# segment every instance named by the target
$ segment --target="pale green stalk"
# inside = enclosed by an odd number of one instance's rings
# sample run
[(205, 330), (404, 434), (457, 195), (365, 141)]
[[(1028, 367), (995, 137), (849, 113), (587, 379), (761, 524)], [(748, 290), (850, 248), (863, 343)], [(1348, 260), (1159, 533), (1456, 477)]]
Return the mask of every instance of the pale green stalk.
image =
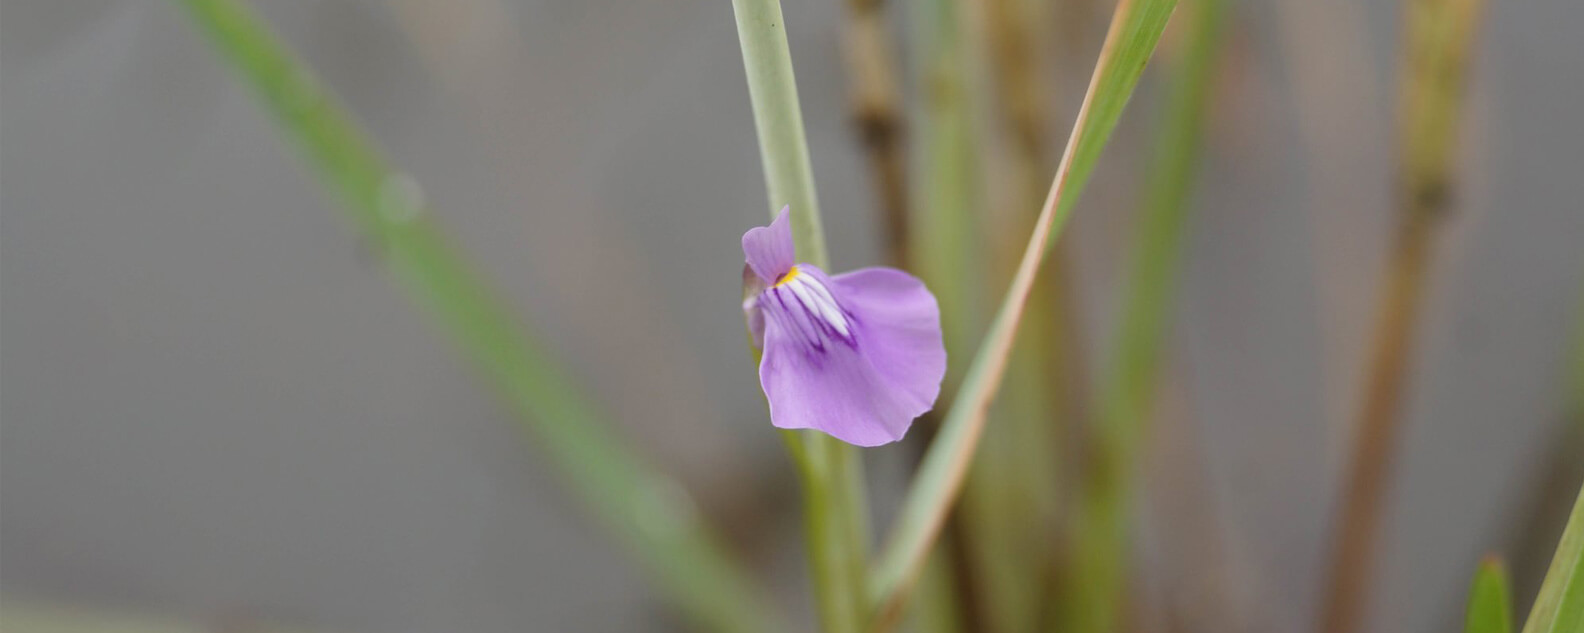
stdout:
[(1168, 333), (1190, 200), (1226, 12), (1223, 0), (1189, 0), (1183, 56), (1174, 70), (1171, 89), (1165, 101), (1163, 125), (1144, 186), (1145, 196), (1133, 245), (1120, 325), (1107, 357), (1098, 416), (1089, 434), (1092, 459), (1073, 511), (1065, 581), (1058, 583), (1061, 629), (1078, 633), (1103, 633), (1114, 630), (1121, 609), (1126, 582), (1130, 502), (1134, 498), (1138, 464), (1157, 387), (1162, 348)]
[(782, 12), (778, 0), (732, 0), (759, 145), (771, 217), (785, 205), (791, 206), (791, 223), (799, 261), (825, 267), (828, 262), (810, 159)]
[(876, 628), (884, 628), (894, 621), (958, 492), (984, 426), (985, 415), (999, 385), (1025, 304), (1048, 246), (1059, 233), (1071, 206), (1070, 197), (1077, 195), (1111, 133), (1174, 8), (1175, 0), (1120, 0), (1089, 87), (1050, 190), (1012, 283), (951, 407), (904, 500), (899, 516), (870, 580), (875, 601)]
[(512, 315), (445, 239), (405, 177), (393, 171), (309, 71), (290, 55), (255, 15), (234, 0), (186, 0), (179, 3), (213, 44), (302, 150), (317, 175), (390, 268), (396, 280), (411, 293), (478, 368), (516, 414), (526, 435), (539, 445), (578, 498), (635, 553), (661, 589), (700, 624), (714, 630), (739, 632), (782, 630), (771, 603), (698, 518), (677, 482), (651, 469), (618, 438), (537, 341), (521, 330)]
[(1584, 630), (1584, 489), (1581, 489), (1538, 596), (1521, 633), (1579, 633)]
[[(778, 0), (732, 0), (734, 9), (772, 216), (785, 204), (791, 207), (791, 223), (799, 261), (829, 269), (823, 233), (783, 16)], [(827, 633), (857, 632), (863, 625), (866, 600), (864, 577), (867, 554), (868, 523), (861, 461), (857, 449), (817, 431), (788, 431), (804, 492), (805, 520), (810, 564), (822, 629)]]
[(1505, 566), (1500, 558), (1489, 556), (1482, 560), (1476, 572), (1470, 589), (1465, 620), (1465, 633), (1510, 633), (1512, 628), (1510, 584)]

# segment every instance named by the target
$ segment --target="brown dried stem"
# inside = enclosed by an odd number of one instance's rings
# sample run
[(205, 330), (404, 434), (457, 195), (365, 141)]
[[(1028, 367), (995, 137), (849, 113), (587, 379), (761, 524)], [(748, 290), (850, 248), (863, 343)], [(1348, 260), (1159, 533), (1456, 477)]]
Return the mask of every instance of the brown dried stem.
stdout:
[(1450, 203), (1451, 162), (1468, 58), (1482, 0), (1409, 0), (1405, 25), (1406, 55), (1399, 109), (1399, 193), (1400, 223), (1381, 293), (1363, 401), (1357, 418), (1352, 459), (1345, 481), (1323, 611), (1322, 630), (1328, 633), (1351, 633), (1359, 628), (1370, 591), (1382, 506), (1400, 422), (1403, 395), (1425, 288), (1430, 252), (1439, 226), (1443, 224)]
[(908, 267), (908, 200), (903, 140), (905, 127), (903, 117), (894, 41), (885, 24), (882, 0), (848, 0), (848, 19), (843, 34), (848, 74), (853, 121), (868, 159), (882, 216), (885, 254), (889, 265)]

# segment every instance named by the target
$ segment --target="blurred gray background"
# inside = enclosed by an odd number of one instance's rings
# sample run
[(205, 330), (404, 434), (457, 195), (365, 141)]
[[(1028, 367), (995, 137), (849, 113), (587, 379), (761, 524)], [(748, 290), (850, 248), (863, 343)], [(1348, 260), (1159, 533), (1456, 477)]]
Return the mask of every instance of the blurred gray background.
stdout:
[[(257, 617), (355, 633), (662, 630), (675, 625), (623, 555), (589, 526), (498, 405), (378, 267), (262, 112), (171, 5), (151, 0), (6, 0), (0, 17), (0, 591), (10, 599), (43, 600), (211, 621)], [(742, 349), (738, 235), (764, 218), (763, 184), (729, 2), (296, 0), (254, 3), (417, 183), (445, 226), (644, 453), (681, 478), (785, 592), (787, 606), (806, 610), (789, 472)], [(1328, 519), (1376, 283), (1391, 226), (1389, 196), (1398, 4), (1391, 2), (1239, 2), (1199, 187), (1176, 328), (1173, 374), (1152, 471), (1189, 468), (1208, 489), (1211, 520), (1249, 630), (1306, 633), (1317, 601)], [(1476, 557), (1499, 543), (1562, 410), (1564, 344), (1584, 276), (1584, 49), (1584, 2), (1491, 2), (1474, 71), (1457, 214), (1440, 247), (1385, 527), (1374, 631), (1437, 631), (1457, 609)], [(784, 6), (836, 269), (878, 263), (872, 198), (847, 116), (839, 43), (839, 0), (796, 0)], [(1105, 338), (1161, 77), (1149, 72), (1065, 237), (1076, 245), (1092, 355)], [(1191, 596), (1198, 580), (1169, 485), (1140, 501), (1147, 591)], [(902, 451), (876, 450), (877, 504), (894, 505)], [(1078, 58), (1091, 61), (1104, 28), (1102, 8), (1089, 41)], [(1068, 118), (1080, 94), (1065, 90), (1058, 111)]]

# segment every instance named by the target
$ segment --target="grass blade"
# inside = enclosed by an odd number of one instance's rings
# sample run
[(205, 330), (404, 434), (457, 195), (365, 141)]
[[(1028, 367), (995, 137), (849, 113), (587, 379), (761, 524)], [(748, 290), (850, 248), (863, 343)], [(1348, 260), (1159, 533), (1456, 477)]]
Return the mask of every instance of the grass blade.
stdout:
[(1144, 188), (1145, 196), (1134, 243), (1117, 339), (1110, 344), (1097, 417), (1091, 433), (1091, 469), (1078, 491), (1064, 581), (1056, 584), (1064, 594), (1058, 598), (1060, 629), (1077, 633), (1098, 633), (1112, 630), (1122, 604), (1127, 557), (1128, 511), (1157, 383), (1161, 352), (1167, 334), (1194, 175), (1226, 11), (1223, 0), (1189, 0), (1184, 55), (1178, 63), (1163, 110), (1165, 119)]
[(1026, 250), (1001, 307), (981, 345), (935, 441), (930, 448), (903, 503), (899, 517), (871, 579), (876, 602), (876, 623), (882, 629), (895, 619), (958, 491), (982, 430), (987, 409), (999, 385), (1021, 314), (1033, 285), (1035, 274), (1071, 207), (1115, 125), (1174, 8), (1176, 0), (1120, 0), (1080, 112)]
[(678, 484), (647, 467), (616, 436), (537, 342), (521, 330), (512, 315), (445, 239), (415, 195), (401, 195), (411, 190), (410, 181), (391, 169), (342, 109), (253, 13), (234, 0), (184, 0), (179, 3), (299, 147), (348, 216), (374, 246), (400, 284), (421, 304), (491, 383), (521, 421), (523, 429), (595, 515), (637, 555), (662, 589), (696, 620), (714, 630), (740, 632), (778, 630), (771, 603), (696, 517)]
[(1512, 628), (1510, 585), (1505, 565), (1500, 558), (1490, 556), (1482, 560), (1475, 574), (1470, 591), (1465, 622), (1465, 633), (1510, 633)]
[[(784, 205), (789, 205), (798, 260), (829, 269), (809, 156), (780, 0), (732, 0), (769, 197), (769, 211), (772, 216)], [(791, 453), (798, 466), (804, 497), (805, 520), (811, 570), (823, 632), (836, 633), (855, 631), (862, 627), (865, 601), (864, 569), (867, 557), (868, 523), (862, 464), (857, 449), (817, 431), (785, 431)]]
[(1504, 527), (1503, 549), (1511, 553), (1515, 595), (1522, 599), (1535, 595), (1552, 553), (1551, 542), (1562, 530), (1568, 518), (1575, 486), (1584, 480), (1584, 446), (1584, 291), (1575, 302), (1575, 318), (1568, 355), (1568, 370), (1565, 379), (1565, 405), (1558, 426), (1549, 432), (1543, 457), (1518, 489), (1523, 491), (1512, 513), (1517, 519)]
[(1581, 489), (1538, 596), (1521, 633), (1578, 633), (1584, 630), (1584, 489)]

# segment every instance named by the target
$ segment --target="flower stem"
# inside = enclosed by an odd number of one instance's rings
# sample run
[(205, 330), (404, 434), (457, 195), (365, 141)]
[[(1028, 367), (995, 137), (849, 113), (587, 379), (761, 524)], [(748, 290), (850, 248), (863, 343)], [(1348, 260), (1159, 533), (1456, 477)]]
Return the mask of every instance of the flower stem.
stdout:
[(525, 434), (540, 446), (572, 490), (612, 532), (631, 548), (662, 588), (692, 616), (712, 630), (738, 632), (781, 630), (770, 602), (698, 518), (678, 483), (649, 468), (621, 442), (540, 345), (520, 328), (504, 305), (445, 239), (405, 177), (392, 170), (336, 102), (251, 11), (234, 0), (184, 0), (180, 4), (211, 42), (300, 148), (325, 187), (337, 196), (346, 214), (375, 247), (395, 277), (429, 313), (493, 385), (516, 415)]
[(1353, 452), (1344, 483), (1341, 512), (1337, 519), (1322, 621), (1324, 633), (1351, 633), (1359, 628), (1370, 591), (1381, 507), (1401, 416), (1401, 402), (1415, 339), (1432, 247), (1449, 206), (1454, 142), (1462, 103), (1464, 77), (1482, 0), (1408, 0), (1404, 31), (1406, 54), (1399, 105), (1399, 226), (1381, 290), (1363, 401), (1356, 420)]
[(799, 261), (827, 268), (828, 261), (817, 198), (787, 37), (779, 0), (732, 0), (758, 139), (771, 217), (783, 206), (791, 205), (791, 223)]
[[(816, 194), (780, 0), (732, 0), (734, 9), (772, 216), (784, 205), (791, 205), (791, 222), (798, 260), (826, 268), (828, 264)], [(857, 449), (817, 431), (786, 432), (803, 487), (808, 553), (822, 629), (828, 633), (846, 633), (860, 630), (864, 622), (865, 588), (864, 582), (869, 524), (862, 465)]]

